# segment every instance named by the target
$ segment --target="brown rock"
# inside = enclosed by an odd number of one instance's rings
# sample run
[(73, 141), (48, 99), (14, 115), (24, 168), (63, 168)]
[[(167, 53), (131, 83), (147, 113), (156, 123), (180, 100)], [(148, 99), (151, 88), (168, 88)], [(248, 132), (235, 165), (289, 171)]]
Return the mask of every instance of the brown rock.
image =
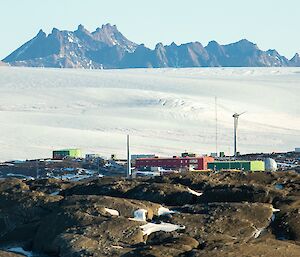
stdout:
[(192, 257), (226, 257), (230, 256), (235, 257), (252, 257), (257, 256), (272, 257), (276, 256), (277, 257), (298, 257), (300, 252), (300, 246), (286, 242), (275, 240), (270, 240), (254, 242), (249, 243), (245, 244), (236, 244), (232, 246), (216, 247), (218, 248), (208, 250), (204, 249), (205, 250), (194, 250), (187, 256)]
[(203, 205), (192, 205), (177, 209), (182, 213), (173, 215), (171, 222), (175, 224), (181, 224), (186, 226), (185, 233), (190, 236), (196, 238), (199, 242), (203, 241), (206, 245), (223, 244), (228, 244), (246, 242), (251, 239), (259, 236), (261, 232), (267, 228), (270, 225), (273, 212), (272, 211), (272, 206), (268, 204), (246, 203), (213, 203), (215, 204)]
[(0, 256), (3, 257), (25, 257), (22, 255), (13, 253), (5, 251), (1, 251), (0, 249)]

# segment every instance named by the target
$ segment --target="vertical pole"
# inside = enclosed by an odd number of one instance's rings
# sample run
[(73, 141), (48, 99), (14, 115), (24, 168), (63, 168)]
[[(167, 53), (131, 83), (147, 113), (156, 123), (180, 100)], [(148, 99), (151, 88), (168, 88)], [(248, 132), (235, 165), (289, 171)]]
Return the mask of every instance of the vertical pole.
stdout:
[(233, 115), (234, 119), (234, 157), (237, 157), (237, 135), (238, 119), (238, 115), (236, 114)]
[(36, 177), (38, 180), (39, 176), (39, 162), (40, 161), (36, 160)]
[(130, 138), (128, 134), (127, 136), (127, 177), (130, 177), (131, 175), (131, 165), (130, 150)]
[(218, 119), (217, 104), (217, 98), (215, 95), (215, 118), (216, 126), (215, 131), (216, 147), (216, 153), (218, 157)]
[(236, 119), (234, 116), (234, 157), (236, 157), (236, 146), (237, 148), (236, 141)]

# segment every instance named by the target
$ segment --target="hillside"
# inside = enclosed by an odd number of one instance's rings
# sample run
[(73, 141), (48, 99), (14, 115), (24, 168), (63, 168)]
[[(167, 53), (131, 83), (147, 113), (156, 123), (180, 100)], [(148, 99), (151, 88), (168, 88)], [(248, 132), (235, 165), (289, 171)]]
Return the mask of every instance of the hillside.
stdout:
[[(165, 256), (182, 257), (188, 256), (195, 257), (247, 257), (251, 256), (280, 257), (298, 257), (300, 250), (299, 199), (300, 175), (294, 172), (252, 173), (223, 172), (218, 174), (214, 173), (191, 173), (175, 174), (164, 177), (128, 179), (117, 177), (94, 178), (79, 182), (62, 181), (55, 179), (26, 180), (8, 179), (0, 181), (0, 220), (2, 224), (0, 238), (2, 247), (7, 250), (6, 246), (16, 245), (26, 249), (26, 256), (56, 257), (83, 256), (134, 257)], [(21, 257), (21, 255), (14, 255), (0, 251), (1, 257)], [(282, 189), (276, 189), (277, 185), (282, 185)]]

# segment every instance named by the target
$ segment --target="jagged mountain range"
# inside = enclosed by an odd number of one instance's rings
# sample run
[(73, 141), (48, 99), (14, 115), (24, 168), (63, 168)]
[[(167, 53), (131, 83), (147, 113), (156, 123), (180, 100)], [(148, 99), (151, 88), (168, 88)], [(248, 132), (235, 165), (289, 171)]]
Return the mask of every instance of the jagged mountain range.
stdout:
[(155, 49), (149, 49), (143, 44), (137, 44), (129, 40), (119, 31), (115, 25), (106, 24), (92, 32), (88, 32), (81, 24), (76, 31), (57, 30), (55, 27), (49, 35), (40, 30), (36, 36), (9, 55), (3, 61), (12, 66), (43, 67), (72, 68), (88, 68), (92, 69), (111, 68), (151, 68), (178, 67), (291, 67), (300, 66), (300, 57), (298, 53), (290, 60), (280, 54), (275, 50), (262, 51), (253, 43), (245, 39), (239, 41), (228, 45), (220, 45), (215, 41), (211, 41), (205, 48), (200, 42), (194, 42), (178, 45), (174, 43), (167, 45), (160, 43), (156, 45)]

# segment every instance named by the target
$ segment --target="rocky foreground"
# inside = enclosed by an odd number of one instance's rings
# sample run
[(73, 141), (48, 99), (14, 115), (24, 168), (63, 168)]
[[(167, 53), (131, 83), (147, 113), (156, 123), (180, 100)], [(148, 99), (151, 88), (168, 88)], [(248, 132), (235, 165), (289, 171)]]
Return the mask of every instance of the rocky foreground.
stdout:
[[(192, 257), (229, 256), (263, 256), (268, 257), (279, 256), (300, 257), (300, 175), (293, 172), (286, 173), (256, 173), (182, 174), (165, 177), (128, 180), (121, 178), (106, 178), (76, 182), (64, 182), (57, 180), (42, 180), (24, 181), (16, 179), (8, 179), (0, 181), (0, 241), (2, 249), (18, 246), (28, 251), (38, 252), (50, 256), (74, 257), (85, 256), (164, 256)], [(4, 257), (23, 256), (3, 250), (0, 255)]]

